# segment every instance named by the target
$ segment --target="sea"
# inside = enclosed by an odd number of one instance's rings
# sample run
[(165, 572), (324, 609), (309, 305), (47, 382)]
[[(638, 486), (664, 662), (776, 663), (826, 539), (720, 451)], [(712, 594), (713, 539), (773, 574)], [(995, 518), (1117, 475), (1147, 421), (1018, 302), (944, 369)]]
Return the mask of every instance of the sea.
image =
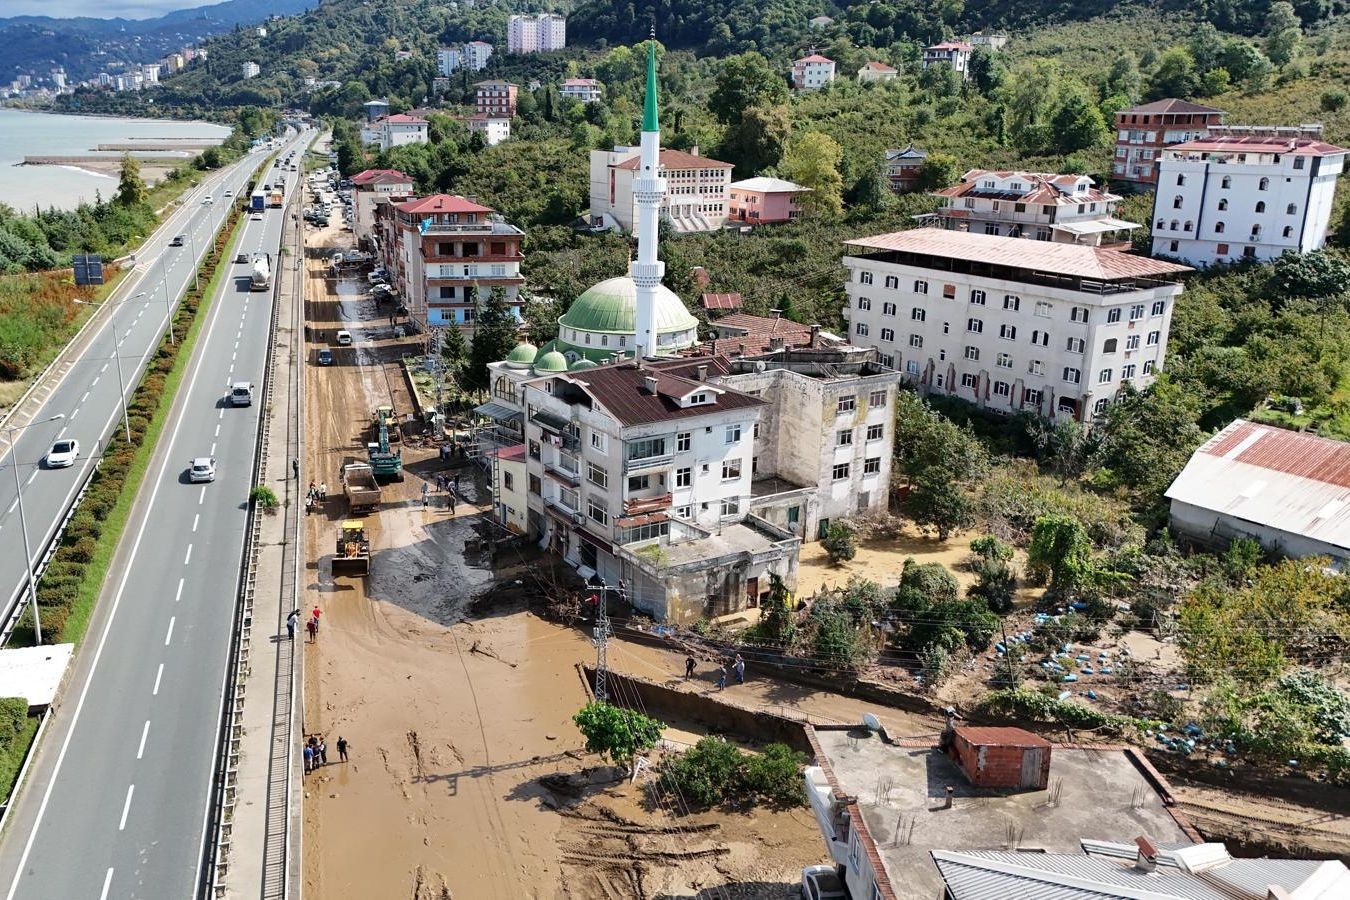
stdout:
[[(222, 139), (230, 133), (228, 128), (207, 122), (63, 115), (0, 108), (0, 202), (25, 212), (41, 207), (73, 208), (84, 201), (94, 202), (99, 192), (105, 200), (116, 190), (117, 177), (73, 166), (44, 165), (34, 166), (19, 165), (25, 156), (107, 156), (115, 161), (122, 155), (116, 152), (100, 153), (93, 149), (99, 144), (158, 138), (187, 138)], [(166, 156), (172, 154), (156, 151), (151, 155)]]

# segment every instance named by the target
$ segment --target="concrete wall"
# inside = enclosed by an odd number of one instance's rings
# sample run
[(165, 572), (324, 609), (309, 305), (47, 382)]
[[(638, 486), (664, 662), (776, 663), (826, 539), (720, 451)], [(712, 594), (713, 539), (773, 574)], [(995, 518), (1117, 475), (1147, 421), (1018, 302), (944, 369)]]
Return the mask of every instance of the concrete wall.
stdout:
[(1325, 556), (1350, 562), (1350, 555), (1344, 550), (1323, 542), (1185, 503), (1173, 500), (1171, 504), (1171, 526), (1175, 532), (1200, 544), (1221, 547), (1240, 536), (1256, 540), (1269, 551), (1294, 558)]

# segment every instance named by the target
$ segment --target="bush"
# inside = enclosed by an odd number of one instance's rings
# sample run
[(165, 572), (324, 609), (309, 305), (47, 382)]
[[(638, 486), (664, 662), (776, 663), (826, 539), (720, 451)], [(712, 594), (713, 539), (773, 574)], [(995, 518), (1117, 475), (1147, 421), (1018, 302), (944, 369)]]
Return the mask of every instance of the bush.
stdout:
[(1058, 700), (1052, 696), (1024, 688), (1006, 688), (989, 692), (976, 704), (975, 709), (980, 715), (998, 719), (1010, 719), (1119, 733), (1142, 727), (1145, 723), (1127, 716), (1113, 715), (1076, 703)]
[(74, 563), (88, 563), (92, 560), (97, 548), (97, 543), (95, 539), (90, 537), (83, 537), (69, 546), (65, 556)]
[(276, 494), (271, 487), (264, 485), (258, 485), (251, 490), (249, 496), (250, 500), (256, 505), (266, 509), (271, 509), (275, 508), (280, 504)]
[(739, 783), (744, 760), (739, 750), (721, 738), (706, 737), (699, 740), (692, 748), (663, 763), (659, 783), (662, 789), (676, 793), (691, 810), (706, 809), (724, 801), (730, 791)]
[(0, 744), (7, 747), (22, 730), (28, 715), (29, 704), (25, 698), (19, 697), (0, 698)]
[(826, 536), (822, 541), (822, 545), (826, 552), (831, 563), (837, 565), (845, 561), (853, 559), (856, 555), (856, 534), (850, 526), (842, 523), (831, 523), (827, 530)]
[(758, 796), (771, 805), (783, 808), (801, 806), (804, 802), (804, 784), (800, 773), (806, 762), (805, 755), (781, 743), (768, 744), (760, 754), (750, 756), (745, 765), (744, 786), (747, 792)]

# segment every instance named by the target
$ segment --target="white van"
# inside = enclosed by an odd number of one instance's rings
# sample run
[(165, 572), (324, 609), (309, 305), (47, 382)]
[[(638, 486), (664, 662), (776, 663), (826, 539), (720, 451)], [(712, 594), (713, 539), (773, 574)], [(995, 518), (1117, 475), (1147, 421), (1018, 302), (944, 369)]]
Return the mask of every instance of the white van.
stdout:
[(350, 346), (353, 342), (353, 338), (350, 332), (346, 330), (338, 330), (336, 333), (336, 342), (338, 346)]
[(247, 406), (251, 406), (253, 398), (253, 384), (246, 382), (235, 382), (230, 387), (228, 398), (229, 404), (236, 407)]

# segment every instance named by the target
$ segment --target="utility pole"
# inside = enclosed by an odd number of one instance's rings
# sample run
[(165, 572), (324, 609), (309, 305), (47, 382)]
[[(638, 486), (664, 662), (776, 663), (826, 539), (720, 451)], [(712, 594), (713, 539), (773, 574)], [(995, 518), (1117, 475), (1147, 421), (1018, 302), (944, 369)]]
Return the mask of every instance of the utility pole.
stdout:
[(603, 703), (608, 702), (607, 687), (607, 642), (612, 633), (607, 612), (607, 586), (596, 574), (588, 583), (597, 589), (597, 609), (596, 622), (593, 631), (593, 642), (597, 651), (594, 694), (597, 701)]

